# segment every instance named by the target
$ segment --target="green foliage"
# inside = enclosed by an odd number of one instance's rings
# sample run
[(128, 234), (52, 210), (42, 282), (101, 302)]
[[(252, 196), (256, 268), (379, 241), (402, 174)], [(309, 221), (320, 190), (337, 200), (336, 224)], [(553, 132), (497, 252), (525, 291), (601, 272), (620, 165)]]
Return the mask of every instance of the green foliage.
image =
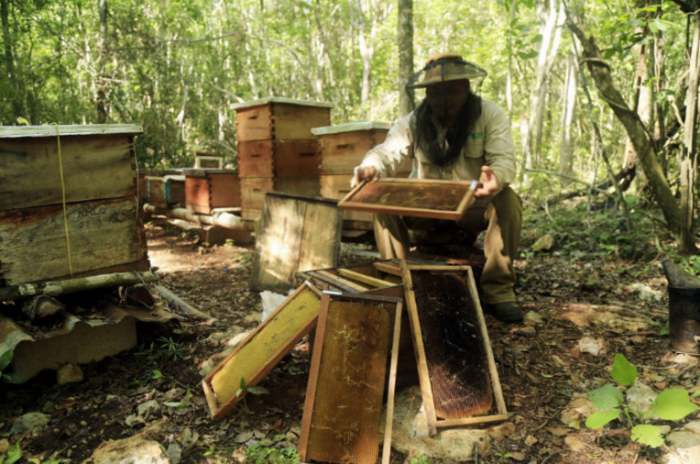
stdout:
[(259, 395), (267, 394), (270, 392), (263, 387), (259, 386), (247, 386), (244, 378), (242, 377), (240, 382), (240, 386), (237, 390), (235, 395), (237, 398), (244, 394), (244, 393), (248, 394)]
[(276, 445), (283, 441), (285, 437), (284, 435), (276, 435), (273, 440), (265, 439), (247, 448), (246, 452), (245, 463), (256, 464), (297, 464), (299, 461), (299, 457), (295, 448), (291, 447), (280, 447)]
[(430, 460), (426, 455), (422, 455), (418, 454), (417, 455), (409, 460), (410, 464), (430, 464)]
[(14, 373), (8, 374), (4, 373), (5, 369), (9, 366), (13, 358), (13, 350), (9, 350), (0, 355), (0, 380), (7, 383), (17, 383), (17, 377)]
[[(677, 421), (700, 409), (697, 405), (690, 401), (688, 392), (680, 388), (671, 388), (663, 390), (656, 398), (650, 410), (644, 413), (638, 414), (634, 422), (630, 413), (634, 414), (641, 408), (631, 408), (621, 391), (609, 384), (588, 393), (593, 404), (602, 411), (593, 414), (586, 419), (586, 426), (592, 429), (599, 429), (619, 418), (623, 413), (631, 428), (631, 436), (633, 441), (654, 448), (662, 445), (664, 440), (658, 427), (647, 422), (656, 414), (661, 420)], [(619, 353), (615, 355), (611, 376), (618, 384), (628, 387), (633, 386), (638, 377), (638, 369)]]
[(13, 464), (18, 461), (22, 458), (22, 450), (20, 445), (21, 439), (14, 444), (10, 446), (5, 454), (0, 454), (0, 464)]

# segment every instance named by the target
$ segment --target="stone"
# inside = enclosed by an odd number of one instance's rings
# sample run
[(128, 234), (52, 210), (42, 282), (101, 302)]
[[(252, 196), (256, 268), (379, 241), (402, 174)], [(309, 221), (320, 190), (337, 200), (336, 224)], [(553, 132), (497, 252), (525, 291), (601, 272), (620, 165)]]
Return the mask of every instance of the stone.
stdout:
[(585, 445), (580, 438), (578, 438), (575, 436), (568, 436), (565, 438), (565, 442), (567, 446), (570, 450), (574, 452), (578, 452), (582, 451), (585, 447)]
[(700, 437), (696, 433), (686, 429), (675, 430), (666, 436), (666, 444), (672, 448), (659, 458), (659, 462), (666, 464), (683, 464), (696, 463), (700, 462)]
[(72, 383), (78, 383), (84, 381), (84, 374), (81, 368), (77, 365), (72, 363), (68, 363), (60, 367), (57, 372), (57, 381), (58, 385), (64, 385)]
[(37, 431), (45, 426), (49, 423), (50, 419), (48, 415), (38, 412), (30, 412), (17, 418), (10, 429), (10, 435), (21, 434), (28, 431), (33, 433), (33, 432)]
[(160, 410), (161, 407), (157, 400), (151, 400), (145, 402), (141, 404), (137, 407), (137, 412), (138, 416), (142, 418), (147, 419), (154, 413)]
[(654, 303), (658, 303), (662, 301), (663, 297), (663, 292), (656, 291), (645, 285), (636, 283), (631, 285), (631, 289), (634, 296), (635, 296), (640, 300), (644, 302)]
[(683, 429), (690, 431), (700, 436), (700, 421), (693, 421), (688, 423), (683, 426)]
[(159, 441), (163, 441), (165, 428), (165, 421), (161, 421), (153, 424), (148, 427), (142, 432), (129, 438), (118, 440), (109, 440), (103, 443), (96, 449), (91, 457), (82, 462), (82, 464), (173, 464), (165, 452)]
[(596, 356), (600, 353), (602, 344), (601, 340), (586, 336), (580, 339), (578, 344), (581, 353), (588, 353)]
[(540, 315), (536, 312), (532, 311), (528, 311), (525, 315), (524, 317), (524, 321), (527, 325), (527, 323), (534, 324), (542, 324), (545, 322), (544, 321)]
[(547, 234), (547, 235), (542, 236), (532, 245), (531, 249), (534, 251), (547, 251), (551, 250), (554, 245), (555, 241), (552, 235)]
[(700, 448), (700, 436), (688, 430), (677, 430), (670, 433), (666, 436), (666, 443), (670, 446), (680, 449), (698, 447)]
[(585, 419), (595, 412), (595, 407), (587, 396), (582, 394), (575, 394), (570, 402), (562, 412), (560, 419), (567, 426), (573, 422), (581, 420), (585, 421)]
[(508, 422), (486, 428), (468, 428), (438, 429), (438, 434), (431, 438), (428, 433), (427, 422), (422, 406), (422, 400), (419, 386), (413, 386), (398, 393), (396, 397), (392, 438), (392, 446), (401, 453), (412, 456), (420, 455), (436, 459), (446, 460), (467, 461), (472, 459), (476, 444), (479, 455), (488, 455), (491, 451), (492, 442), (500, 440), (511, 434), (515, 431), (515, 425)]
[[(658, 394), (649, 386), (638, 381), (626, 391), (626, 398), (632, 412), (638, 415), (651, 409)], [(658, 415), (654, 414), (653, 419), (658, 419)]]

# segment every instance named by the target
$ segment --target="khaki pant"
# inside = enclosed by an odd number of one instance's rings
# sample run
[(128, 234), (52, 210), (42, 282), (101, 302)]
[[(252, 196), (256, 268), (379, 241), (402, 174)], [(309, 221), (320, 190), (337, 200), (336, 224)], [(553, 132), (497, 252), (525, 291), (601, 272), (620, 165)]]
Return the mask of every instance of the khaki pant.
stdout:
[(515, 301), (514, 287), (516, 279), (513, 267), (513, 260), (517, 255), (522, 222), (522, 207), (520, 198), (510, 187), (506, 187), (494, 197), (479, 198), (465, 213), (459, 222), (403, 217), (388, 215), (375, 215), (374, 224), (374, 234), (380, 254), (383, 259), (406, 258), (411, 243), (409, 230), (416, 231), (415, 238), (428, 240), (433, 244), (470, 244), (481, 231), (486, 231), (484, 239), (484, 250), (486, 261), (480, 281), (480, 286), (487, 304), (493, 304)]

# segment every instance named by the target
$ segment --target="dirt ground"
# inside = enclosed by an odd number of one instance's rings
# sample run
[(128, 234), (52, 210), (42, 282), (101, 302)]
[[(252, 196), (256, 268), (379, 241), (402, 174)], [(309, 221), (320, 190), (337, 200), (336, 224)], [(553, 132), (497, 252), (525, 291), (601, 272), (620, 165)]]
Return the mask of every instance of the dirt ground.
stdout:
[[(179, 442), (182, 450), (180, 463), (241, 463), (247, 446), (258, 440), (276, 437), (277, 446), (295, 446), (301, 420), (310, 361), (308, 345), (302, 343), (270, 372), (260, 385), (270, 392), (264, 395), (251, 395), (222, 421), (212, 422), (201, 388), (201, 369), (209, 357), (223, 351), (228, 337), (256, 328), (261, 312), (260, 294), (248, 290), (253, 252), (252, 247), (228, 246), (205, 247), (190, 235), (159, 222), (148, 225), (149, 256), (167, 288), (217, 319), (213, 322), (187, 321), (141, 327), (139, 348), (83, 367), (85, 382), (57, 386), (54, 372), (47, 372), (23, 385), (0, 384), (0, 438), (21, 442), (25, 458), (60, 459), (62, 463), (82, 463), (102, 442), (132, 436), (154, 421), (165, 419), (168, 428), (163, 447)], [(658, 260), (634, 262), (597, 254), (558, 255), (554, 253), (531, 253), (529, 247), (536, 237), (523, 238), (524, 259), (518, 260), (518, 297), (526, 311), (532, 312), (533, 323), (506, 325), (486, 316), (507, 407), (516, 431), (495, 445), (493, 453), (478, 457), (481, 463), (523, 462), (542, 463), (650, 463), (656, 452), (631, 442), (629, 429), (620, 424), (596, 431), (584, 427), (582, 418), (578, 429), (560, 420), (571, 400), (610, 381), (609, 373), (615, 353), (622, 353), (639, 368), (640, 378), (657, 388), (677, 385), (693, 391), (699, 388), (697, 363), (679, 362), (678, 356), (668, 350), (669, 340), (664, 332), (668, 319), (666, 283)], [(10, 427), (17, 416), (38, 410), (50, 416), (49, 425), (35, 435), (9, 436)], [(343, 243), (340, 264), (368, 260), (355, 254), (356, 250), (370, 250), (372, 245)], [(585, 335), (600, 341), (600, 354), (582, 353), (578, 343)], [(415, 457), (392, 453), (392, 463), (404, 463)], [(657, 299), (640, 297), (639, 285), (657, 295)]]

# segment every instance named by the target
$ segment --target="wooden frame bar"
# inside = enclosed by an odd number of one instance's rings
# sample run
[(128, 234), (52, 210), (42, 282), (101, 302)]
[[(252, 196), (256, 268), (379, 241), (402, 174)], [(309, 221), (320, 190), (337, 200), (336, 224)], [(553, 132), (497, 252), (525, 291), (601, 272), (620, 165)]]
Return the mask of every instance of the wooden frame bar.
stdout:
[[(310, 283), (305, 282), (278, 308), (261, 324), (231, 353), (202, 380), (202, 386), (213, 420), (219, 420), (231, 411), (237, 403), (246, 393), (238, 397), (234, 396), (222, 402), (218, 399), (212, 384), (215, 375), (237, 356), (241, 350), (255, 340), (257, 336), (264, 332), (270, 323), (290, 306), (291, 302), (304, 291), (310, 291), (317, 297), (316, 289)], [(275, 352), (273, 356), (266, 361), (245, 381), (247, 386), (254, 386), (264, 378), (269, 372), (299, 341), (316, 327), (318, 312), (308, 320), (303, 322), (300, 328), (284, 341), (281, 346)]]
[[(436, 435), (439, 428), (499, 422), (509, 419), (503, 395), (483, 312), (480, 304), (471, 266), (444, 266), (410, 265), (403, 259), (401, 265), (406, 297), (406, 301), (411, 327), (418, 366), (419, 379), (429, 434)], [(466, 283), (469, 293), (474, 303), (477, 317), (484, 345), (497, 413), (492, 415), (455, 419), (438, 419), (435, 409), (433, 395), (428, 370), (424, 344), (419, 319), (411, 273), (412, 270), (454, 273), (467, 273)]]
[[(385, 178), (377, 181), (360, 183), (347, 194), (338, 204), (338, 209), (345, 210), (364, 211), (374, 213), (449, 220), (459, 220), (472, 202), (474, 193), (478, 185), (478, 181), (464, 181), (433, 179), (419, 179)], [(361, 192), (370, 185), (389, 190), (396, 187), (402, 188), (409, 185), (416, 188), (432, 189), (436, 190), (436, 197), (441, 196), (439, 190), (449, 188), (458, 188), (466, 191), (457, 205), (453, 205), (452, 209), (438, 209), (423, 207), (414, 207), (380, 204), (376, 202), (357, 200)]]
[(297, 450), (302, 463), (308, 462), (309, 439), (312, 431), (313, 412), (316, 404), (320, 373), (322, 368), (321, 364), (328, 320), (329, 309), (331, 304), (331, 300), (356, 300), (374, 303), (388, 303), (394, 305), (393, 332), (392, 342), (390, 348), (390, 365), (388, 378), (387, 413), (384, 435), (384, 443), (380, 450), (382, 454), (381, 464), (389, 464), (390, 460), (391, 440), (396, 380), (401, 322), (401, 314), (403, 310), (403, 299), (399, 298), (382, 297), (339, 293), (324, 290), (321, 301), (321, 308), (319, 316), (306, 396), (299, 440)]

